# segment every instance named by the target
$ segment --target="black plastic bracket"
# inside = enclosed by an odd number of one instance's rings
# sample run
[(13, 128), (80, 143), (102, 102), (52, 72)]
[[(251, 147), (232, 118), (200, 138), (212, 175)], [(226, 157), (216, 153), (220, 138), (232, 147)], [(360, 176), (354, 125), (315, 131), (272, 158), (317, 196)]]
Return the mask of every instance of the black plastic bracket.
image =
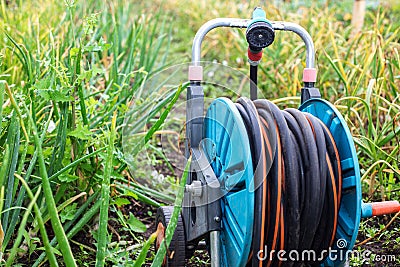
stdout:
[(220, 184), (204, 153), (201, 148), (192, 148), (192, 157), (191, 172), (192, 182), (185, 191), (183, 204), (184, 208), (183, 213), (187, 241), (189, 242), (201, 239), (209, 232), (217, 230), (221, 230), (221, 208), (219, 199), (221, 198)]
[(202, 139), (203, 133), (204, 106), (204, 95), (203, 88), (200, 84), (196, 84), (192, 81), (191, 84), (187, 89), (186, 117), (186, 130), (185, 151), (185, 155), (187, 159), (190, 155), (190, 147), (198, 147)]
[(209, 232), (221, 229), (221, 208), (219, 200), (221, 192), (219, 182), (205, 155), (202, 150), (201, 145), (201, 141), (203, 137), (204, 109), (204, 93), (200, 82), (193, 82), (193, 80), (187, 90), (186, 117), (186, 128), (185, 155), (188, 159), (191, 154), (192, 159), (185, 192), (184, 196), (182, 213), (188, 245), (197, 245), (197, 241), (206, 236)]
[(302, 104), (306, 101), (312, 98), (321, 98), (321, 95), (319, 89), (314, 87), (303, 87), (301, 90), (301, 104)]

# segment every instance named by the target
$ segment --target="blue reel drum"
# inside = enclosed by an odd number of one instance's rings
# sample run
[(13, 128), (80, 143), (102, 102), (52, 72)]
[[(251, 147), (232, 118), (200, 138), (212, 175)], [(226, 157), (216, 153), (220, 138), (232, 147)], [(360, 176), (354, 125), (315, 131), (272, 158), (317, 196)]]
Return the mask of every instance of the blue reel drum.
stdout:
[(212, 167), (221, 184), (221, 189), (224, 195), (221, 200), (222, 218), (222, 230), (220, 235), (221, 243), (221, 256), (220, 260), (221, 266), (245, 266), (250, 251), (254, 214), (254, 195), (253, 170), (250, 146), (245, 126), (240, 115), (232, 101), (226, 98), (218, 98), (212, 102), (205, 117), (204, 124), (205, 133), (204, 134), (203, 148)]

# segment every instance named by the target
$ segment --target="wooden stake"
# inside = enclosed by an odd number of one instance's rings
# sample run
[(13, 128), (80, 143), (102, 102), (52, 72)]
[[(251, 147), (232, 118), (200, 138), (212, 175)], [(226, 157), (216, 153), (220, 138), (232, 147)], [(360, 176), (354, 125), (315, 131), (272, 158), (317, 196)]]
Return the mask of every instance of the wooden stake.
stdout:
[(364, 0), (354, 0), (353, 8), (352, 19), (351, 23), (353, 27), (353, 29), (352, 33), (355, 34), (361, 31), (361, 30), (363, 26), (365, 15), (366, 5), (366, 1)]

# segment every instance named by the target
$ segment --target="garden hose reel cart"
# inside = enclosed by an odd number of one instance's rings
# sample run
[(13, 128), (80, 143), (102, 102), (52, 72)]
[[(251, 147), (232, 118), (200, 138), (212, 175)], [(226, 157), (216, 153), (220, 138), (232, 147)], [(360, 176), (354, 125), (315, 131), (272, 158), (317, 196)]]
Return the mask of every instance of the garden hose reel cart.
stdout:
[[(211, 266), (279, 266), (297, 266), (300, 262), (315, 266), (342, 266), (346, 260), (346, 252), (352, 250), (356, 241), (360, 219), (400, 211), (400, 204), (396, 201), (373, 203), (362, 203), (362, 197), (359, 165), (352, 136), (342, 115), (331, 103), (321, 98), (319, 91), (315, 86), (316, 77), (314, 44), (310, 35), (305, 29), (294, 23), (267, 20), (262, 8), (255, 8), (251, 19), (216, 18), (205, 23), (195, 35), (192, 50), (192, 64), (189, 68), (190, 85), (187, 89), (185, 154), (188, 159), (191, 154), (192, 160), (184, 196), (183, 207), (169, 248), (170, 252), (164, 262), (168, 266), (183, 266), (196, 249), (200, 241), (205, 239), (210, 254)], [(241, 98), (235, 103), (224, 97), (215, 99), (204, 114), (203, 72), (201, 64), (201, 43), (208, 32), (217, 27), (246, 28), (246, 39), (249, 44), (248, 55), (250, 66), (250, 99)], [(300, 36), (306, 46), (306, 66), (303, 73), (304, 86), (301, 91), (301, 104), (298, 110), (290, 109), (281, 111), (269, 101), (257, 98), (257, 68), (264, 49), (274, 41), (275, 31), (290, 31)], [(268, 250), (292, 250), (301, 253), (312, 249), (318, 252), (326, 250), (322, 258), (313, 260), (301, 258), (284, 263), (276, 254), (271, 256)], [(159, 207), (156, 224), (166, 227), (172, 214), (173, 207)]]

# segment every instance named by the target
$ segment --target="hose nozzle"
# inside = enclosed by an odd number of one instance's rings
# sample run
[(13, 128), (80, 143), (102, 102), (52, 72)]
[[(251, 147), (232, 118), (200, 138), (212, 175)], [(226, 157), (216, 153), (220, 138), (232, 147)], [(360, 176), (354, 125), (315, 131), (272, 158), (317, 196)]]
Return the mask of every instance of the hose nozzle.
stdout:
[(246, 38), (249, 45), (250, 52), (259, 53), (262, 49), (267, 47), (273, 43), (275, 36), (273, 28), (270, 22), (266, 19), (266, 15), (264, 11), (258, 6), (253, 12), (252, 19), (247, 28), (246, 33)]

